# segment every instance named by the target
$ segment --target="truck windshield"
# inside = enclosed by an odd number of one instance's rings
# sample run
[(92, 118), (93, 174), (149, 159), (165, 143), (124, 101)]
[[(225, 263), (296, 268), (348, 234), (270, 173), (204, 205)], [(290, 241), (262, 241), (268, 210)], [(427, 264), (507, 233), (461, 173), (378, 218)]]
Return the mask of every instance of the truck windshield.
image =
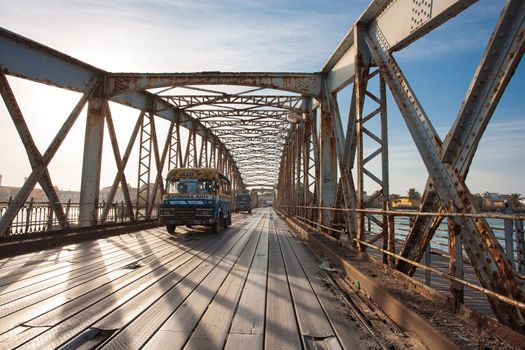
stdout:
[(193, 179), (176, 179), (178, 180), (168, 181), (168, 194), (207, 194), (213, 192), (213, 181), (209, 180)]
[(236, 202), (243, 203), (245, 203), (250, 202), (250, 198), (251, 199), (249, 195), (238, 195), (236, 198)]

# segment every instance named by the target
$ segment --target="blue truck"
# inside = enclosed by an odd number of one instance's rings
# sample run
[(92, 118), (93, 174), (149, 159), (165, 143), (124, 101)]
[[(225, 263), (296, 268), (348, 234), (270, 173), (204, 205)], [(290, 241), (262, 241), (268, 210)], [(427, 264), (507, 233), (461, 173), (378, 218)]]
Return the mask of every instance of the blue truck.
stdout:
[(235, 212), (239, 213), (242, 212), (250, 213), (252, 212), (251, 201), (251, 196), (248, 194), (237, 194), (235, 197)]
[(174, 234), (177, 225), (185, 225), (189, 227), (196, 225), (202, 225), (211, 226), (212, 232), (216, 233), (231, 225), (231, 202), (232, 194), (230, 180), (214, 168), (178, 168), (170, 171), (167, 176), (166, 183), (166, 190), (160, 208), (160, 220), (164, 223), (169, 234)]

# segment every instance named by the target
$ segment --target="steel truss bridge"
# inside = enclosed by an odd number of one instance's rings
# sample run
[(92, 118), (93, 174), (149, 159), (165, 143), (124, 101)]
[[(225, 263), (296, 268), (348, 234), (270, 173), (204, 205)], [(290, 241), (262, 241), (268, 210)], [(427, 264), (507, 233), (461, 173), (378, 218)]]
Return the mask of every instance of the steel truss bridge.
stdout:
[[(494, 314), (501, 323), (521, 333), (525, 333), (524, 255), (523, 229), (517, 231), (519, 264), (498, 242), (485, 214), (480, 213), (465, 182), (477, 148), (493, 114), (523, 55), (525, 48), (525, 6), (522, 0), (507, 0), (453, 123), (445, 139), (441, 139), (412, 87), (393, 55), (429, 33), (472, 5), (476, 0), (393, 1), (375, 0), (350, 29), (319, 72), (305, 73), (250, 72), (144, 73), (113, 73), (102, 70), (5, 29), (0, 29), (0, 93), (25, 149), (32, 171), (19, 191), (2, 213), (0, 224), (0, 237), (23, 236), (29, 231), (15, 231), (15, 225), (22, 211), (27, 210), (31, 192), (38, 183), (47, 195), (51, 228), (63, 230), (98, 226), (114, 220), (115, 196), (120, 187), (124, 198), (120, 212), (122, 221), (137, 223), (155, 218), (157, 203), (164, 190), (163, 177), (169, 169), (180, 167), (216, 167), (231, 179), (235, 194), (259, 186), (275, 191), (274, 207), (295, 222), (336, 236), (363, 253), (380, 241), (385, 264), (409, 276), (414, 274), (441, 222), (446, 219), (450, 231), (449, 242), (451, 291), (458, 302), (462, 303), (462, 247), (479, 283), (478, 289), (486, 296)], [(396, 243), (394, 217), (404, 214), (393, 211), (389, 197), (389, 172), (387, 110), (387, 88), (393, 97), (428, 173), (428, 178), (418, 212), (410, 214), (412, 220), (405, 242)], [(37, 148), (7, 77), (16, 77), (79, 93), (81, 96), (45, 151)], [(86, 105), (87, 113), (78, 216), (71, 220), (69, 205), (60, 202), (48, 166)], [(132, 107), (138, 112), (133, 131), (125, 149), (119, 148), (110, 102)], [(102, 144), (106, 129), (111, 143), (117, 172), (107, 198), (99, 198)], [(137, 193), (132, 195), (125, 173), (132, 152), (137, 144), (139, 155)], [(348, 124), (342, 124), (337, 94), (348, 87), (352, 89)], [(381, 188), (373, 197), (365, 197), (365, 178), (371, 179)], [(157, 131), (159, 118), (169, 122), (166, 139), (159, 139)], [(366, 222), (379, 226), (379, 235), (372, 240)], [(382, 210), (372, 210), (369, 205), (374, 198), (383, 204)], [(368, 154), (363, 144), (372, 140), (378, 147)], [(378, 133), (369, 127), (372, 120), (381, 124)], [(370, 170), (373, 159), (381, 163), (379, 171)], [(375, 105), (371, 113), (365, 113), (365, 103)], [(519, 215), (510, 219), (524, 220)]]

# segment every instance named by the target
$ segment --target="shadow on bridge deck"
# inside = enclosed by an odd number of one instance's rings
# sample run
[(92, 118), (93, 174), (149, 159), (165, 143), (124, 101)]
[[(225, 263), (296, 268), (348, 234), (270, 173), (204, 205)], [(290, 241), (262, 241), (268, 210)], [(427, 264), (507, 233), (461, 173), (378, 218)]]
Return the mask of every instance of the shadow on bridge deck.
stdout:
[(170, 237), (162, 227), (4, 259), (0, 261), (0, 348), (57, 348), (66, 344), (70, 348), (92, 348), (102, 345), (104, 349), (167, 348), (286, 348), (293, 349), (317, 346), (325, 348), (378, 348), (371, 338), (347, 316), (336, 296), (326, 287), (317, 264), (300, 242), (293, 237), (270, 208), (258, 210), (252, 215), (235, 215), (233, 225), (216, 236), (201, 228), (187, 229), (179, 227), (176, 236)]

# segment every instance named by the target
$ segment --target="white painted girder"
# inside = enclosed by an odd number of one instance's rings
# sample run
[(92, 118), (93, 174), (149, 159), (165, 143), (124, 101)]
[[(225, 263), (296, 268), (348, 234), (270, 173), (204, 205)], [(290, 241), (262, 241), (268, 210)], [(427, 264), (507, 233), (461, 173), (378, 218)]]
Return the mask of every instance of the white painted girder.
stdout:
[(382, 39), (384, 45), (390, 52), (400, 50), (419, 38), (423, 36), (458, 14), (478, 0), (420, 0), (416, 1), (400, 0), (389, 1), (383, 0), (375, 0), (345, 36), (322, 69), (322, 73), (327, 74), (327, 78), (330, 92), (338, 92), (353, 81), (355, 70), (355, 46), (353, 32), (356, 26), (361, 25), (367, 28), (373, 28)]

